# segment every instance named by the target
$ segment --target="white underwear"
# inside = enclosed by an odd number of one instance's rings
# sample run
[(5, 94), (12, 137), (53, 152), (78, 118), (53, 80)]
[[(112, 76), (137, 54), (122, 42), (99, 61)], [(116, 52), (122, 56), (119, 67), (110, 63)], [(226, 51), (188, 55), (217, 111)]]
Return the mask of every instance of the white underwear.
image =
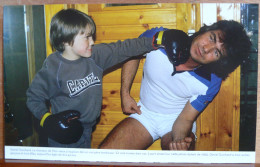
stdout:
[[(154, 141), (162, 137), (167, 133), (173, 130), (172, 129), (173, 124), (177, 118), (180, 113), (168, 114), (162, 114), (149, 111), (148, 109), (144, 107), (144, 105), (140, 102), (138, 102), (138, 106), (139, 104), (141, 107), (142, 114), (140, 115), (136, 113), (135, 114), (131, 114), (129, 117), (133, 118), (139, 121), (148, 131), (152, 137)], [(195, 136), (196, 132), (196, 122), (193, 123), (192, 131), (194, 134)]]

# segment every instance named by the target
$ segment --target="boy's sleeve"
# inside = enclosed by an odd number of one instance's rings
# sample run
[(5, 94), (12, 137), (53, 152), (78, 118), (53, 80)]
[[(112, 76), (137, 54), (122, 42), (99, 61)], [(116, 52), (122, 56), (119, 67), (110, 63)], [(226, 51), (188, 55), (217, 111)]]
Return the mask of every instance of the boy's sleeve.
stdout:
[(202, 112), (211, 101), (212, 101), (219, 91), (221, 86), (222, 80), (222, 79), (218, 77), (214, 74), (211, 74), (211, 80), (205, 95), (199, 95), (191, 98), (190, 101), (191, 105), (197, 110), (200, 112)]
[(122, 62), (129, 58), (141, 55), (151, 51), (154, 50), (152, 46), (152, 38), (142, 37), (143, 38), (128, 39), (124, 41), (118, 41), (114, 43), (104, 44), (98, 44), (93, 46), (92, 58), (96, 63), (96, 64), (104, 70), (106, 70), (106, 69)]
[(27, 106), (32, 113), (36, 118), (41, 119), (41, 118), (45, 113), (49, 111), (49, 106), (48, 108), (47, 103), (49, 98), (48, 94), (49, 90), (48, 86), (47, 67), (47, 63), (45, 62), (42, 68), (36, 75), (28, 89), (26, 93), (27, 99), (27, 103), (26, 101)]

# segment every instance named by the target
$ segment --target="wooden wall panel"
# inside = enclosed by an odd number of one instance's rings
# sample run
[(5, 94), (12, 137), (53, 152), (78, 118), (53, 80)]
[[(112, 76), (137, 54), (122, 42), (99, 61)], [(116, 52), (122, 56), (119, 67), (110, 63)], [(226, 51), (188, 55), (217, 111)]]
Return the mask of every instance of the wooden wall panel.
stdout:
[(190, 3), (186, 5), (178, 4), (177, 5), (176, 14), (177, 20), (176, 18), (177, 24), (177, 29), (180, 29), (186, 32), (188, 32), (188, 30), (198, 30), (200, 27), (200, 21), (197, 21), (196, 18), (200, 18), (200, 9), (198, 4), (194, 4)]
[(161, 26), (168, 28), (176, 28), (176, 11), (175, 4), (161, 5), (147, 5), (143, 6), (139, 5), (135, 6), (109, 7), (104, 7), (104, 4), (93, 4), (89, 6), (90, 14), (94, 20), (97, 26), (97, 39), (96, 43), (105, 42), (110, 42), (118, 40), (123, 40), (129, 38), (134, 38), (139, 36), (143, 32), (147, 29), (154, 27)]
[(123, 119), (127, 117), (128, 116), (120, 113), (122, 112), (118, 110), (116, 111), (105, 111), (105, 109), (102, 113), (102, 117), (101, 115), (99, 125), (114, 125), (121, 121)]
[[(118, 26), (118, 20), (120, 20), (120, 26), (123, 25), (129, 25), (150, 24), (154, 24), (152, 23), (159, 24), (157, 23), (171, 24), (176, 21), (176, 12), (174, 8), (172, 9), (155, 9), (133, 10), (129, 10), (127, 9), (122, 11), (120, 10), (112, 11), (108, 11), (92, 12), (91, 15), (95, 21), (96, 24), (99, 25), (105, 26), (114, 25)], [(156, 15), (155, 16), (154, 11), (156, 11)]]
[[(215, 150), (216, 146), (216, 140), (215, 140), (217, 135), (216, 134), (216, 111), (215, 106), (216, 108), (216, 103), (214, 102), (212, 102), (203, 113), (203, 114), (200, 115), (199, 119), (197, 119), (197, 135), (196, 133), (197, 139), (196, 146), (196, 150)], [(208, 144), (205, 144), (206, 143)]]
[(45, 5), (45, 18), (46, 34), (46, 54), (47, 54), (46, 56), (50, 55), (52, 53), (52, 49), (50, 45), (50, 40), (49, 36), (50, 32), (50, 28), (51, 18), (59, 11), (63, 9), (64, 9), (64, 5), (60, 4), (58, 5)]
[(107, 40), (112, 41), (123, 40), (129, 38), (136, 38), (148, 28), (154, 27), (163, 26), (166, 28), (176, 28), (176, 25), (174, 24), (171, 25), (167, 24), (149, 24), (149, 27), (145, 25), (122, 25), (118, 26), (114, 25), (110, 26), (97, 26), (97, 32), (96, 43), (105, 42), (107, 42)]
[[(111, 82), (116, 83), (120, 83), (121, 81), (121, 69), (122, 68), (118, 69), (110, 73), (108, 74), (110, 75), (105, 75), (103, 78), (104, 83)], [(142, 78), (142, 70), (141, 68), (138, 69), (136, 76), (134, 80), (134, 83), (140, 83)], [(140, 67), (143, 66), (141, 64), (141, 62), (139, 66)]]
[(217, 133), (218, 137), (217, 140), (216, 147), (220, 149), (225, 148), (231, 148), (232, 144), (232, 126), (233, 122), (228, 120), (233, 120), (233, 105), (229, 103), (232, 101), (233, 101), (233, 92), (234, 88), (232, 87), (233, 83), (233, 76), (230, 76), (230, 78), (224, 82), (222, 84), (222, 88), (220, 91), (216, 100), (217, 100), (218, 104), (216, 107), (217, 111), (218, 125), (217, 124), (218, 129)]
[(234, 80), (233, 84), (234, 88), (233, 93), (234, 97), (233, 102), (233, 118), (232, 123), (233, 121), (232, 130), (232, 150), (237, 151), (239, 150), (239, 146), (240, 128), (240, 77), (241, 71), (240, 67), (234, 72), (233, 73)]
[(80, 11), (88, 14), (88, 4), (68, 4), (67, 3), (66, 8), (74, 8)]
[[(119, 89), (121, 85), (120, 83), (104, 83), (103, 86), (103, 97), (116, 98), (120, 98), (120, 91)], [(139, 97), (139, 92), (141, 84), (142, 83), (133, 83), (133, 87), (131, 90), (131, 95), (135, 97)]]

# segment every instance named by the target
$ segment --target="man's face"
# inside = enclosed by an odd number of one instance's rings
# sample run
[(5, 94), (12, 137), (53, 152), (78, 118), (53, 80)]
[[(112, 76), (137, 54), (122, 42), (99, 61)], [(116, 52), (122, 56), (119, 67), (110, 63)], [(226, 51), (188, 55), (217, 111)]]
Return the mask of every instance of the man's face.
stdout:
[(226, 55), (226, 53), (223, 42), (223, 34), (221, 30), (216, 30), (212, 31), (209, 31), (202, 34), (196, 37), (192, 42), (190, 52), (192, 60), (200, 64), (208, 64), (212, 62), (214, 62), (218, 60), (222, 57)]

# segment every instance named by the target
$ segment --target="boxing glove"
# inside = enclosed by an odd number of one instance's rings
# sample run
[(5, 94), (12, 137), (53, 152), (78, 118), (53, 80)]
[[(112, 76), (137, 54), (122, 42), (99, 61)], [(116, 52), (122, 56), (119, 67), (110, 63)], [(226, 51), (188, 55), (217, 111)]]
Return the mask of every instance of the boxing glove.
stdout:
[(144, 37), (153, 38), (154, 36), (157, 32), (167, 30), (166, 28), (161, 27), (157, 28), (159, 27), (154, 27), (156, 28), (149, 29), (142, 33), (139, 37)]
[[(162, 31), (167, 30), (167, 28), (159, 27), (160, 28), (156, 27), (148, 30), (147, 30), (140, 35), (139, 38), (142, 37), (144, 37), (153, 38), (156, 33)], [(167, 54), (164, 48), (162, 47), (160, 47), (159, 50), (165, 54), (166, 56)], [(157, 49), (159, 48), (154, 48)]]
[(156, 33), (153, 37), (153, 45), (155, 48), (159, 48), (163, 47), (165, 50), (167, 54), (169, 61), (175, 66), (177, 66), (186, 62), (190, 56), (190, 48), (191, 42), (188, 35), (184, 32), (180, 30), (172, 29), (167, 29), (169, 30), (160, 31)]
[(48, 137), (62, 144), (70, 144), (74, 143), (78, 141), (82, 135), (83, 131), (82, 123), (78, 120), (81, 114), (77, 111), (72, 110), (68, 110), (56, 114), (46, 113), (42, 118), (40, 122), (40, 124), (48, 135)]

